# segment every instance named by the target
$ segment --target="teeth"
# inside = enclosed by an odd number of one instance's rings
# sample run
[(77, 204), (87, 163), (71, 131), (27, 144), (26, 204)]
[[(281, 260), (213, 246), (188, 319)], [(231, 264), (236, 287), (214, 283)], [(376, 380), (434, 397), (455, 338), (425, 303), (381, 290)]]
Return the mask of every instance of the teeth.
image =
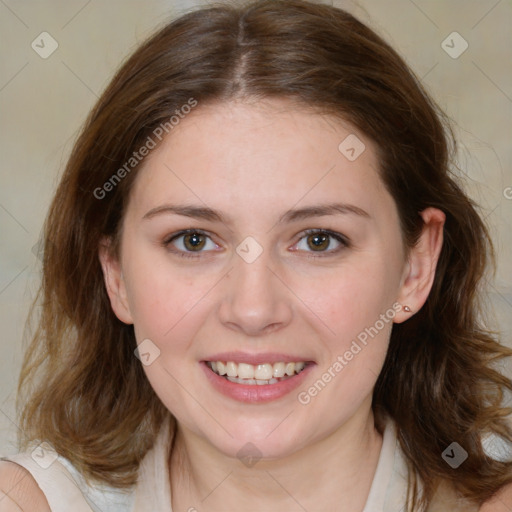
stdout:
[(216, 373), (217, 373), (222, 376), (226, 374), (226, 370), (225, 365), (224, 363), (219, 361), (219, 362), (216, 363), (217, 368)]
[(290, 376), (294, 374), (295, 370), (295, 363), (291, 362), (292, 363), (287, 363), (285, 367), (285, 373)]
[(235, 377), (227, 377), (228, 380), (232, 382), (241, 384), (250, 385), (262, 385), (273, 384), (279, 382), (278, 379), (272, 378), (268, 380), (243, 379), (242, 379)]
[(258, 380), (269, 380), (273, 375), (273, 366), (270, 364), (261, 364), (256, 367), (256, 369), (254, 373), (254, 377)]
[(273, 364), (267, 363), (255, 365), (244, 363), (236, 363), (232, 361), (224, 362), (220, 360), (215, 362), (208, 362), (208, 366), (219, 375), (224, 376), (232, 382), (257, 385), (263, 385), (278, 382), (278, 379), (285, 379), (301, 372), (305, 367), (305, 362), (278, 362)]
[(277, 362), (279, 363), (274, 363), (273, 368), (273, 377), (275, 378), (279, 378), (284, 377), (285, 373), (285, 363)]
[[(237, 374), (233, 376), (238, 376), (239, 378), (246, 379), (253, 379), (255, 375), (255, 373), (254, 366), (249, 364), (241, 363), (238, 366)], [(237, 365), (234, 363), (232, 363), (235, 367), (235, 369)]]
[(233, 362), (227, 362), (225, 367), (226, 369), (227, 375), (230, 377), (236, 377), (237, 375), (237, 365)]

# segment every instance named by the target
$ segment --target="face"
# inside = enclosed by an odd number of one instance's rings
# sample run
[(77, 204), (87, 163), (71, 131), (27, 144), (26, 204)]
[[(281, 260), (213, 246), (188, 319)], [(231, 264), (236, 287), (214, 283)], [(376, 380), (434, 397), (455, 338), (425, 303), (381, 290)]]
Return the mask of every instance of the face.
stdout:
[(282, 457), (327, 437), (359, 413), (370, 410), (371, 393), (384, 361), (393, 322), (402, 320), (399, 303), (403, 300), (411, 267), (403, 250), (396, 205), (379, 178), (376, 148), (371, 141), (348, 124), (299, 109), (286, 102), (274, 100), (263, 103), (231, 103), (201, 106), (187, 116), (146, 160), (135, 181), (123, 225), (119, 262), (101, 256), (113, 308), (120, 319), (132, 324), (145, 361), (144, 369), (154, 390), (182, 427), (232, 457), (250, 440), (265, 457)]

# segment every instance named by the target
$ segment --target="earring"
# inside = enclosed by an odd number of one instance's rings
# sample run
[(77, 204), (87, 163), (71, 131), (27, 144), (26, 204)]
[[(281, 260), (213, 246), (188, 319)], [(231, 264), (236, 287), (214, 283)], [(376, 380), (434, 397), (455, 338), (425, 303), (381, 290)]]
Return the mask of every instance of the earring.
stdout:
[(412, 312), (411, 311), (411, 308), (409, 306), (405, 305), (403, 308), (404, 311), (408, 313)]

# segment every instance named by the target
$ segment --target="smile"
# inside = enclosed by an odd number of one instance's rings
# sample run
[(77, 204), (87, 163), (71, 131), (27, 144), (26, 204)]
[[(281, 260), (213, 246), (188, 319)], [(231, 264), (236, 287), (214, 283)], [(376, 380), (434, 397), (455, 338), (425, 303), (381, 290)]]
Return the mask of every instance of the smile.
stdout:
[(286, 362), (266, 363), (255, 365), (244, 363), (236, 363), (232, 361), (222, 362), (224, 361), (209, 361), (205, 364), (216, 374), (224, 377), (231, 382), (248, 385), (261, 385), (274, 384), (292, 377), (300, 373), (306, 366), (306, 362)]
[(259, 361), (253, 361), (258, 364), (252, 364), (245, 362), (236, 362), (220, 358), (214, 361), (203, 360), (201, 366), (208, 381), (214, 390), (227, 397), (234, 400), (251, 404), (267, 403), (291, 395), (293, 390), (303, 385), (304, 381), (317, 364), (312, 361), (289, 361), (273, 358), (275, 362), (264, 363), (262, 359), (258, 356)]

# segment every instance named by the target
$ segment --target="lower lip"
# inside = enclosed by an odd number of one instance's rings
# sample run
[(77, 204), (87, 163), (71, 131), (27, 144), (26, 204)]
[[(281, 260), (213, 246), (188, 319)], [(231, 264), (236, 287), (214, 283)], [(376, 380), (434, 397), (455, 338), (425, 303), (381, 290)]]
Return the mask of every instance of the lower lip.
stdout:
[(235, 383), (217, 374), (210, 369), (204, 361), (200, 363), (208, 379), (215, 389), (226, 396), (241, 402), (250, 403), (263, 403), (273, 401), (288, 395), (302, 383), (315, 364), (313, 363), (309, 364), (298, 374), (286, 379), (273, 384), (256, 385), (247, 385)]

